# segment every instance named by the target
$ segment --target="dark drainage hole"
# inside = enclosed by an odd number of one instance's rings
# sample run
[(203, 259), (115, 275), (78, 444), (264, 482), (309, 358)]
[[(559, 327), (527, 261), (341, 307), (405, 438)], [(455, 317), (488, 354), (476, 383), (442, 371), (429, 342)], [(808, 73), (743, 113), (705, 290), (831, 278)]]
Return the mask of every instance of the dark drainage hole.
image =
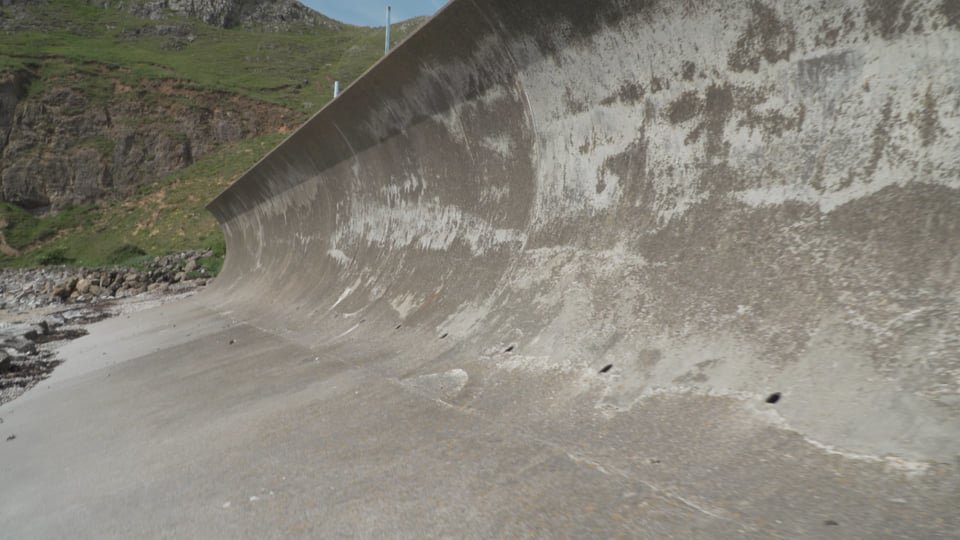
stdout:
[(765, 399), (766, 403), (770, 404), (774, 404), (780, 401), (780, 400), (782, 396), (781, 392), (776, 392), (771, 394)]
[(510, 346), (506, 348), (504, 352), (508, 353), (513, 351), (515, 348), (515, 346), (514, 345), (510, 345)]
[(398, 324), (395, 328), (397, 330), (401, 329), (402, 328), (402, 324)]
[(608, 364), (599, 370), (599, 373), (603, 374), (608, 372), (613, 368), (613, 364)]
[(444, 333), (438, 338), (441, 339), (445, 339), (449, 335), (448, 333)]
[(833, 520), (826, 520), (824, 523), (825, 526), (839, 526), (839, 524), (837, 521)]

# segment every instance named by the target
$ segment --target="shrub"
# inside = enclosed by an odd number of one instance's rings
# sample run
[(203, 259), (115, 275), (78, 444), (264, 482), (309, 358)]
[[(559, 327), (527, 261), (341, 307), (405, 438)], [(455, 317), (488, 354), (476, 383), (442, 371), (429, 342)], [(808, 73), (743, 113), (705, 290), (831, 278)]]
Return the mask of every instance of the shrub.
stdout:
[(43, 266), (64, 265), (73, 263), (75, 260), (67, 255), (65, 250), (61, 248), (56, 248), (39, 255), (38, 263)]
[(114, 265), (132, 266), (137, 260), (147, 256), (146, 252), (138, 246), (131, 244), (124, 244), (112, 250), (107, 256), (105, 261), (109, 264)]

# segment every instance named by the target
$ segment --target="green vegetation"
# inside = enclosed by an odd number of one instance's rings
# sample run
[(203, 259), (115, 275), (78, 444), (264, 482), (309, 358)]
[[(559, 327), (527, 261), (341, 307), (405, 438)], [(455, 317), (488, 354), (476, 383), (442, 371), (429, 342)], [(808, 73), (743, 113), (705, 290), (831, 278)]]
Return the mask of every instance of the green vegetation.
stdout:
[(8, 203), (0, 203), (0, 220), (6, 221), (7, 225), (4, 229), (4, 233), (7, 243), (16, 250), (23, 250), (34, 244), (54, 238), (60, 231), (76, 229), (92, 223), (93, 205), (68, 208), (54, 215), (43, 218), (39, 218), (20, 208)]
[(97, 150), (100, 155), (104, 157), (108, 156), (113, 152), (115, 143), (112, 139), (102, 136), (93, 136), (81, 141), (81, 145), (87, 146)]
[[(89, 96), (110, 97), (114, 81), (133, 83), (146, 79), (176, 79), (197, 89), (225, 91), (283, 105), (306, 114), (313, 112), (331, 99), (334, 79), (346, 85), (356, 78), (382, 55), (382, 32), (378, 29), (345, 25), (340, 30), (325, 27), (301, 28), (283, 32), (254, 28), (223, 29), (175, 15), (159, 21), (138, 18), (119, 9), (93, 6), (82, 0), (51, 0), (30, 5), (31, 18), (18, 22), (24, 29), (0, 34), (0, 72), (40, 65), (44, 78), (64, 76), (79, 72), (98, 76), (100, 65), (110, 69), (110, 77), (84, 77), (82, 90)], [(409, 32), (408, 26), (401, 26), (395, 34), (398, 41)], [(34, 83), (31, 93), (43, 89), (43, 80)], [(156, 31), (160, 27), (175, 30)]]
[[(140, 19), (120, 9), (96, 7), (83, 0), (51, 0), (21, 5), (31, 16), (17, 19), (15, 30), (0, 31), (0, 74), (22, 69), (36, 74), (27, 92), (32, 97), (53, 88), (66, 86), (87, 96), (91, 102), (109, 103), (123, 88), (148, 89), (147, 81), (173, 81), (179, 88), (237, 94), (286, 107), (305, 119), (331, 99), (334, 79), (346, 87), (382, 55), (382, 30), (345, 25), (340, 29), (300, 27), (281, 32), (260, 28), (223, 29), (175, 15), (159, 20)], [(69, 208), (52, 215), (38, 216), (12, 205), (0, 202), (0, 266), (140, 264), (155, 256), (188, 249), (210, 249), (216, 254), (199, 262), (214, 275), (222, 265), (225, 248), (221, 232), (204, 207), (215, 196), (285, 137), (278, 132), (224, 147), (156, 183), (144, 186), (129, 198)], [(106, 157), (114, 151), (112, 140), (96, 135), (79, 142)], [(158, 99), (158, 94), (140, 91), (136, 99), (146, 102)], [(417, 25), (406, 25), (394, 33), (398, 41)], [(0, 19), (10, 19), (11, 8), (0, 8)]]
[(149, 256), (144, 250), (135, 245), (129, 244), (124, 244), (112, 250), (106, 257), (106, 262), (110, 264), (121, 265), (125, 265)]
[(0, 254), (0, 266), (32, 266), (50, 264), (73, 264), (85, 266), (101, 266), (117, 264), (137, 265), (154, 256), (190, 249), (205, 249), (214, 251), (216, 257), (199, 261), (210, 272), (218, 272), (225, 252), (224, 239), (214, 219), (205, 209), (205, 205), (231, 182), (283, 139), (284, 134), (270, 134), (225, 147), (157, 183), (142, 187), (137, 194), (127, 199), (75, 207), (56, 214), (39, 217), (10, 204), (0, 202), (0, 222), (6, 222), (3, 232), (9, 246), (22, 253), (18, 256)]

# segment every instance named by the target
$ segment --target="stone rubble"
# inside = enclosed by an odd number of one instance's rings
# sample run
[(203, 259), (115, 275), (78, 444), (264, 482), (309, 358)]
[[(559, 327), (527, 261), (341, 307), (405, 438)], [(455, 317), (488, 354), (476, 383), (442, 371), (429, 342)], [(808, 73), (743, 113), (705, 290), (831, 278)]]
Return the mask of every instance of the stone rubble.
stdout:
[(107, 269), (83, 269), (59, 267), (49, 267), (30, 269), (0, 269), (0, 404), (11, 401), (50, 375), (56, 366), (63, 361), (56, 356), (55, 348), (64, 341), (81, 337), (87, 333), (83, 326), (115, 315), (118, 311), (112, 307), (120, 298), (153, 297), (185, 292), (204, 286), (211, 277), (198, 260), (214, 255), (209, 252), (189, 251), (155, 259), (142, 270), (118, 267)]
[(156, 258), (142, 270), (119, 267), (104, 269), (81, 269), (61, 267), (46, 267), (27, 269), (0, 269), (0, 310), (16, 313), (25, 312), (52, 305), (89, 303), (112, 298), (124, 298), (148, 292), (175, 292), (205, 285), (210, 276), (205, 268), (198, 263), (201, 258), (211, 257), (214, 253), (207, 251), (187, 251), (180, 253)]
[(35, 324), (24, 323), (0, 325), (0, 404), (12, 400), (50, 375), (54, 368), (61, 363), (52, 349), (37, 345), (77, 337), (86, 333), (82, 330), (66, 327), (67, 321), (66, 317), (58, 315), (44, 318)]

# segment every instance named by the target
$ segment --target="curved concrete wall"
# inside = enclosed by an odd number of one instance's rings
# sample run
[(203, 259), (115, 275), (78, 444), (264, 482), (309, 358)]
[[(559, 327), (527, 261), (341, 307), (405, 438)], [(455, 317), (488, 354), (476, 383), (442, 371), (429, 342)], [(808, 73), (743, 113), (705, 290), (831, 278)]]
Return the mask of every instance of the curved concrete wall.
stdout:
[[(386, 373), (452, 404), (530, 423), (560, 424), (567, 411), (586, 411), (610, 422), (643, 411), (649, 401), (669, 396), (732, 416), (747, 414), (802, 436), (819, 448), (908, 467), (913, 460), (955, 460), (960, 429), (960, 36), (960, 11), (952, 1), (773, 1), (455, 0), (209, 205), (227, 235), (228, 262), (206, 301), (240, 318), (342, 359)], [(776, 408), (762, 404), (772, 392), (782, 392)]]

